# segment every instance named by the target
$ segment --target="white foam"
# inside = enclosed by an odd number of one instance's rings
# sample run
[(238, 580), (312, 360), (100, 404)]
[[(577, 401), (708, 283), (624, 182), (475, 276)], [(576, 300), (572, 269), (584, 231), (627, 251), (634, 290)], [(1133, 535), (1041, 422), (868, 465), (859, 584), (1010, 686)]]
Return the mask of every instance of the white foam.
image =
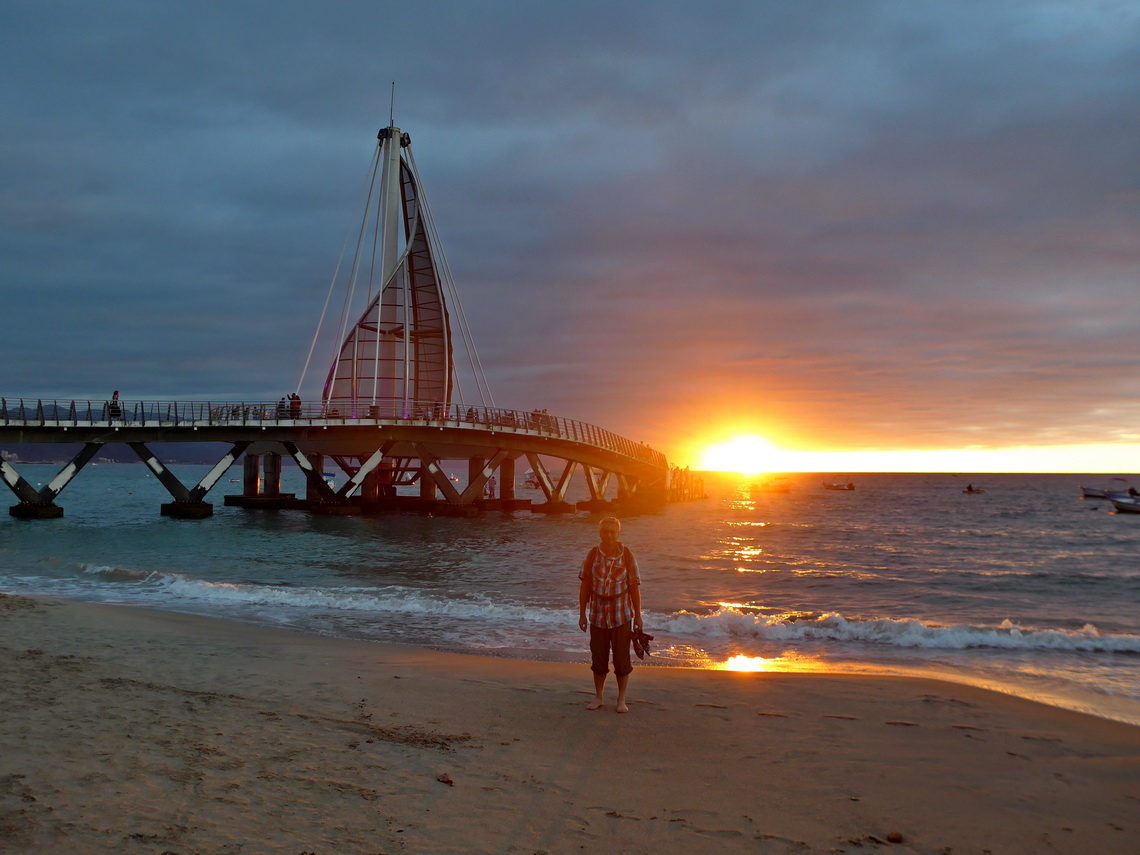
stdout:
[(1140, 653), (1140, 637), (1128, 634), (1101, 633), (1090, 623), (1078, 630), (1021, 627), (1007, 620), (996, 626), (968, 625), (938, 625), (907, 618), (851, 619), (835, 612), (792, 619), (744, 613), (733, 608), (722, 608), (707, 615), (680, 612), (663, 620), (662, 628), (678, 634), (715, 638), (746, 637), (778, 642), (811, 641), (830, 641), (881, 644), (899, 647), (956, 650), (979, 648), (1037, 651), (1049, 650), (1074, 652)]
[[(942, 650), (990, 649), (1125, 654), (1140, 654), (1140, 635), (1102, 633), (1090, 623), (1078, 630), (1024, 627), (1005, 619), (1000, 625), (941, 625), (910, 618), (852, 619), (836, 612), (793, 616), (767, 616), (726, 606), (704, 615), (684, 611), (664, 614), (646, 612), (646, 623), (681, 640), (709, 641), (751, 639), (770, 642), (827, 642), (883, 645), (899, 648)], [(174, 600), (211, 604), (221, 607), (248, 606), (281, 610), (287, 612), (322, 610), (412, 616), (431, 619), (463, 619), (522, 622), (553, 627), (576, 625), (576, 611), (518, 602), (498, 602), (483, 594), (452, 595), (403, 586), (323, 588), (211, 582), (176, 573), (165, 573), (92, 565), (83, 570), (106, 581), (143, 583), (152, 589), (157, 587)]]
[(399, 586), (380, 588), (320, 588), (288, 587), (208, 582), (171, 573), (163, 579), (163, 587), (171, 594), (183, 600), (207, 601), (220, 605), (241, 605), (306, 610), (322, 609), (338, 611), (383, 613), (436, 618), (463, 618), (560, 623), (568, 620), (569, 613), (533, 607), (525, 604), (497, 603), (483, 595), (450, 596)]

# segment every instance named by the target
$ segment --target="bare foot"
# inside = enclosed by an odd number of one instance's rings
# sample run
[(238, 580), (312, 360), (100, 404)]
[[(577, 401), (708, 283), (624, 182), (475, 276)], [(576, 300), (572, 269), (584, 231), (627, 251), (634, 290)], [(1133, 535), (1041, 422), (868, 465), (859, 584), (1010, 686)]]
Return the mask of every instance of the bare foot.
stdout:
[(591, 703), (587, 705), (586, 710), (593, 710), (604, 709), (604, 700), (595, 698)]
[(617, 704), (616, 711), (618, 713), (628, 713), (629, 709), (628, 705), (623, 701), (622, 701)]

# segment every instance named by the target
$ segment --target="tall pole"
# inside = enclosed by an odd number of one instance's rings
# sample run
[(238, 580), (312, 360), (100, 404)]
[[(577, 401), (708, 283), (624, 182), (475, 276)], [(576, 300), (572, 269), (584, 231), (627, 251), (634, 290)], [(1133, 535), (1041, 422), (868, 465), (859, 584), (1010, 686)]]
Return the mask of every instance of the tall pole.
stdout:
[(401, 133), (399, 129), (391, 125), (381, 133), (386, 135), (382, 143), (382, 171), (380, 204), (381, 212), (381, 259), (382, 287), (386, 286), (394, 271), (398, 260), (400, 228), (402, 224), (400, 166)]

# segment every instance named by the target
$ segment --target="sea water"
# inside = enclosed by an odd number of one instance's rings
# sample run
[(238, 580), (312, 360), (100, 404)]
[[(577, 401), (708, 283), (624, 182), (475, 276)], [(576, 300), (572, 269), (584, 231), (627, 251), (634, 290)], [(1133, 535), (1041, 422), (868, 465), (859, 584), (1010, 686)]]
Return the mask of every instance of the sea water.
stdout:
[[(1078, 484), (1100, 484), (1104, 477), (1063, 475), (855, 475), (856, 491), (824, 491), (821, 476), (790, 475), (786, 493), (756, 491), (748, 478), (707, 475), (708, 498), (624, 519), (623, 536), (641, 567), (646, 631), (653, 635), (652, 665), (927, 674), (1140, 724), (1140, 515), (1114, 514), (1108, 502), (1079, 499)], [(467, 519), (400, 514), (366, 517), (311, 516), (298, 511), (254, 511), (222, 506), (222, 496), (242, 488), (227, 475), (211, 494), (215, 516), (197, 521), (162, 518), (158, 506), (171, 498), (143, 465), (89, 465), (59, 496), (63, 519), (30, 521), (0, 516), (0, 591), (188, 612), (318, 635), (404, 643), (460, 652), (557, 661), (586, 662), (586, 640), (577, 627), (577, 569), (596, 536), (597, 514), (488, 513)], [(47, 483), (59, 467), (24, 464), (18, 470), (33, 484)], [(282, 489), (303, 494), (301, 473), (287, 468)], [(174, 467), (185, 483), (196, 483), (208, 467)], [(542, 499), (519, 484), (518, 497)], [(970, 481), (986, 493), (962, 493)], [(585, 498), (581, 484), (570, 497)]]

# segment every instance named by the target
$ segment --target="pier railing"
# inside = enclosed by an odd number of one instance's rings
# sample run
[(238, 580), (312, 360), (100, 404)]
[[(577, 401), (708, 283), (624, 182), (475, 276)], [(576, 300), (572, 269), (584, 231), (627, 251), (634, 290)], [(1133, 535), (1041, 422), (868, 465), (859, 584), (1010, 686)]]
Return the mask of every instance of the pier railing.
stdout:
[(135, 427), (146, 428), (228, 426), (366, 425), (370, 424), (431, 425), (485, 430), (492, 429), (559, 438), (602, 448), (654, 466), (667, 467), (666, 457), (652, 448), (589, 423), (553, 415), (541, 410), (526, 411), (429, 402), (406, 404), (401, 401), (347, 404), (338, 401), (330, 404), (283, 400), (278, 402), (218, 401), (73, 400), (14, 398), (0, 398), (0, 427)]

